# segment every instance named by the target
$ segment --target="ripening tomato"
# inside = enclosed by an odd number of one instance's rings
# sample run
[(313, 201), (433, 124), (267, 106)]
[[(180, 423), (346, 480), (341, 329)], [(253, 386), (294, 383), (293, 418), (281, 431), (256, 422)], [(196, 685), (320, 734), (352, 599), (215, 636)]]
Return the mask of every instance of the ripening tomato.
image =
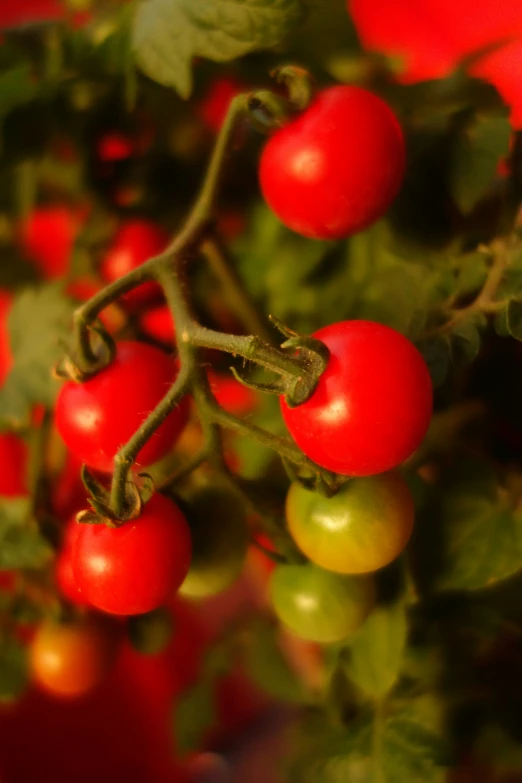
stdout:
[(192, 541), (192, 557), (189, 571), (179, 590), (180, 594), (186, 597), (201, 598), (217, 594), (231, 585), (239, 576), (245, 561), (249, 537), (243, 505), (237, 498), (222, 488), (209, 486), (199, 490), (189, 498), (187, 515)]
[[(144, 218), (137, 218), (123, 222), (101, 261), (100, 274), (107, 283), (112, 283), (140, 266), (149, 259), (162, 253), (166, 248), (169, 242), (169, 236), (162, 228), (152, 221)], [(155, 300), (161, 295), (161, 289), (157, 283), (149, 281), (123, 296), (122, 301), (131, 308), (138, 308)]]
[(164, 603), (182, 583), (188, 571), (191, 555), (191, 543), (190, 532), (185, 517), (172, 500), (156, 493), (144, 506), (139, 517), (114, 528), (103, 525), (77, 524), (72, 543), (73, 572), (78, 585), (86, 599), (95, 607), (109, 613), (125, 615), (139, 614), (151, 611)]
[(72, 546), (75, 539), (77, 522), (74, 515), (67, 524), (64, 530), (61, 548), (57, 556), (55, 563), (55, 578), (56, 584), (62, 596), (72, 603), (79, 606), (84, 606), (88, 604), (86, 599), (77, 583), (73, 570), (72, 557)]
[(414, 515), (413, 499), (405, 480), (398, 473), (386, 473), (375, 476), (354, 479), (345, 483), (334, 497), (328, 498), (307, 489), (297, 482), (291, 485), (286, 502), (286, 516), (290, 531), (297, 545), (310, 560), (324, 568), (340, 573), (351, 574), (375, 571), (395, 559), (405, 547), (413, 529)]
[(120, 632), (118, 626), (109, 618), (92, 615), (73, 621), (60, 623), (50, 620), (45, 621), (38, 629), (30, 647), (30, 667), (33, 678), (42, 688), (51, 694), (60, 697), (78, 697), (89, 692), (101, 682), (116, 660), (120, 644)]
[(7, 291), (0, 289), (0, 385), (3, 383), (11, 368), (13, 361), (10, 344), (8, 325), (9, 312), (12, 304), (12, 295)]
[(218, 133), (226, 116), (230, 103), (234, 97), (246, 89), (243, 84), (231, 76), (227, 76), (214, 80), (209, 89), (197, 108), (197, 113), (200, 118), (209, 129), (215, 133)]
[[(66, 382), (60, 391), (56, 406), (56, 423), (58, 431), (71, 452), (87, 465), (99, 471), (108, 472), (112, 470), (114, 456), (139, 428), (149, 414), (163, 398), (176, 378), (179, 366), (178, 361), (154, 346), (132, 341), (119, 342), (115, 358), (110, 365), (83, 383)], [(185, 397), (169, 415), (138, 454), (137, 464), (148, 465), (160, 459), (172, 448), (188, 419), (189, 406)]]
[(0, 497), (12, 497), (23, 496), (28, 493), (28, 449), (26, 444), (19, 436), (12, 433), (4, 432), (0, 434)]
[(397, 331), (378, 323), (354, 320), (341, 322), (325, 327), (312, 335), (328, 347), (331, 356), (312, 396), (301, 405), (292, 408), (281, 398), (283, 417), (294, 440), (311, 459), (324, 468), (344, 475), (367, 476), (391, 470), (409, 457), (420, 444), (429, 426), (432, 410), (432, 385), (427, 367), (420, 353), (410, 341)]
[(167, 305), (159, 305), (144, 312), (141, 317), (141, 326), (145, 334), (161, 343), (168, 346), (172, 346), (175, 338), (175, 329), (171, 312)]
[(278, 618), (297, 635), (305, 639), (322, 643), (330, 643), (344, 639), (358, 630), (371, 610), (375, 600), (375, 593), (373, 582), (368, 577), (339, 575), (322, 569), (312, 564), (305, 565), (280, 565), (272, 573), (270, 589), (272, 602)]
[(302, 114), (276, 131), (266, 144), (262, 153), (259, 172), (261, 188), (266, 202), (285, 225), (298, 233), (310, 238), (332, 240), (349, 236), (369, 226), (384, 214), (399, 191), (405, 170), (405, 146), (401, 128), (391, 109), (376, 95), (356, 86), (335, 86), (322, 91)]
[(75, 210), (66, 205), (56, 204), (35, 208), (21, 224), (19, 232), (19, 238), (21, 249), (27, 257), (39, 270), (46, 279), (56, 279), (64, 276), (69, 268), (74, 243), (86, 213), (80, 210)]
[(231, 375), (220, 374), (210, 370), (207, 373), (212, 393), (219, 405), (226, 411), (238, 416), (245, 416), (251, 413), (258, 407), (259, 401), (255, 392), (238, 381)]

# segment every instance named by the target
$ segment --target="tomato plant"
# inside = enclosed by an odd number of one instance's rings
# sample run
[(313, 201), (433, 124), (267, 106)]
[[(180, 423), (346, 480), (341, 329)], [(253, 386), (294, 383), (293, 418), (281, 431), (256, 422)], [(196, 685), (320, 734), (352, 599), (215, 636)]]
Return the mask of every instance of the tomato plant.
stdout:
[[(175, 360), (155, 347), (133, 341), (119, 342), (115, 360), (105, 369), (84, 383), (66, 382), (60, 391), (56, 409), (56, 423), (61, 436), (68, 447), (82, 462), (97, 470), (111, 472), (113, 459), (118, 450), (138, 429), (148, 414), (162, 398), (177, 375), (178, 366)], [(138, 464), (147, 465), (158, 460), (170, 450), (184, 427), (188, 414), (188, 401), (182, 400), (178, 406), (172, 411), (138, 455)], [(128, 394), (128, 388), (132, 388), (132, 395)]]
[(389, 563), (403, 550), (412, 532), (414, 517), (413, 499), (405, 482), (399, 474), (386, 473), (375, 476), (357, 479), (347, 482), (333, 498), (327, 498), (309, 490), (298, 483), (291, 484), (286, 503), (286, 516), (292, 536), (305, 555), (321, 567), (340, 573), (361, 573), (374, 571)]
[(72, 556), (73, 572), (77, 585), (88, 602), (97, 608), (113, 614), (132, 615), (151, 611), (164, 603), (180, 585), (188, 572), (191, 554), (191, 542), (189, 529), (182, 513), (174, 503), (160, 494), (156, 494), (143, 508), (139, 516), (119, 527), (114, 528), (103, 525), (78, 524), (72, 542)]
[(231, 585), (239, 575), (244, 564), (247, 550), (248, 538), (245, 515), (242, 504), (228, 492), (218, 487), (209, 486), (200, 490), (189, 499), (190, 512), (188, 518), (192, 542), (192, 557), (189, 571), (179, 590), (181, 595), (191, 598), (201, 598), (219, 593)]
[(92, 615), (76, 621), (64, 622), (45, 621), (38, 629), (30, 647), (30, 662), (32, 676), (40, 686), (54, 696), (60, 697), (75, 698), (89, 692), (99, 684), (115, 662), (119, 647), (120, 635), (118, 627), (110, 619)]
[(276, 568), (271, 577), (271, 596), (276, 614), (294, 633), (305, 639), (322, 643), (332, 643), (344, 639), (358, 630), (371, 610), (374, 602), (374, 590), (372, 582), (367, 577), (354, 577), (337, 575), (313, 565), (284, 565)]
[(265, 146), (261, 157), (259, 175), (264, 198), (285, 225), (304, 236), (319, 239), (340, 239), (362, 230), (384, 214), (397, 194), (403, 179), (405, 164), (404, 141), (399, 123), (387, 105), (375, 95), (358, 87), (337, 86), (323, 90), (305, 112), (275, 132)]
[(420, 444), (426, 433), (432, 413), (432, 386), (430, 376), (423, 358), (411, 342), (397, 332), (383, 325), (366, 321), (349, 321), (325, 327), (313, 335), (324, 343), (329, 351), (328, 364), (311, 397), (303, 404), (292, 408), (283, 399), (281, 405), (284, 419), (292, 436), (310, 458), (325, 468), (345, 475), (366, 476), (390, 470), (405, 461)]

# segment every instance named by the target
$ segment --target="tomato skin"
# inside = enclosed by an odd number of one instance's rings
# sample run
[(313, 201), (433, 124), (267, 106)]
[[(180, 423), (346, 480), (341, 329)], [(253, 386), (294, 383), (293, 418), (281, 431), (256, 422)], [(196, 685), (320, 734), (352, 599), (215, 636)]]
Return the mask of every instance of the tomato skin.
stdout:
[[(133, 341), (123, 341), (118, 344), (115, 359), (110, 365), (83, 383), (66, 382), (60, 391), (56, 407), (56, 426), (62, 438), (72, 453), (85, 464), (99, 471), (111, 472), (115, 455), (120, 447), (126, 443), (166, 393), (177, 375), (179, 364), (175, 359), (153, 346)], [(187, 422), (189, 410), (188, 400), (184, 397), (138, 454), (137, 464), (148, 465), (158, 460), (170, 450)]]
[(305, 565), (283, 565), (276, 568), (271, 576), (270, 592), (273, 605), (278, 618), (297, 635), (308, 640), (323, 643), (331, 643), (344, 639), (358, 630), (371, 610), (375, 599), (374, 583), (367, 577), (338, 575), (311, 564)]
[(231, 375), (220, 374), (213, 371), (208, 371), (208, 377), (212, 393), (220, 406), (226, 411), (238, 416), (245, 416), (252, 413), (258, 406), (258, 399), (256, 393), (251, 389), (243, 385)]
[(189, 499), (188, 519), (190, 527), (193, 549), (190, 567), (187, 575), (179, 590), (180, 595), (191, 598), (202, 598), (220, 593), (232, 584), (239, 576), (245, 561), (249, 536), (243, 507), (236, 497), (219, 487), (210, 486), (200, 490)]
[(12, 433), (0, 433), (0, 496), (5, 497), (14, 497), (27, 495), (28, 491), (27, 480), (28, 450), (26, 443), (19, 437)]
[(46, 279), (57, 279), (63, 277), (69, 269), (74, 242), (81, 225), (82, 219), (81, 214), (64, 205), (50, 205), (36, 208), (21, 224), (19, 232), (19, 239), (21, 247), (26, 256), (39, 270)]
[[(154, 222), (147, 219), (133, 219), (124, 222), (120, 227), (101, 262), (100, 273), (103, 279), (108, 283), (112, 283), (140, 266), (151, 257), (158, 255), (164, 251), (169, 242), (168, 234)], [(129, 307), (134, 309), (157, 300), (161, 293), (161, 289), (157, 283), (149, 281), (123, 296), (122, 301)]]
[(286, 499), (286, 516), (291, 534), (302, 552), (313, 562), (326, 569), (339, 573), (350, 574), (372, 572), (386, 565), (398, 556), (405, 546), (412, 532), (414, 520), (414, 506), (412, 496), (404, 479), (398, 473), (386, 473), (370, 477), (354, 479), (346, 483), (334, 497), (328, 498), (307, 489), (297, 482), (291, 485)]
[(61, 549), (57, 556), (55, 563), (55, 580), (60, 593), (70, 602), (78, 606), (87, 606), (88, 602), (82, 592), (78, 585), (73, 571), (72, 554), (72, 549), (76, 534), (76, 528), (77, 524), (74, 515), (66, 525), (63, 536)]
[(97, 608), (112, 614), (131, 615), (149, 612), (163, 604), (182, 583), (188, 571), (191, 555), (191, 542), (190, 533), (185, 517), (177, 506), (169, 499), (156, 493), (143, 508), (140, 516), (116, 528), (110, 528), (102, 524), (97, 525), (77, 524), (72, 550), (73, 571), (77, 584), (88, 601)]
[(12, 304), (12, 295), (7, 291), (0, 289), (0, 384), (3, 384), (10, 370), (13, 363), (13, 359), (10, 346), (8, 323), (9, 312)]
[(171, 312), (167, 305), (159, 305), (146, 311), (141, 318), (141, 326), (145, 334), (161, 343), (168, 346), (172, 346), (175, 338), (175, 329)]
[(33, 678), (47, 692), (58, 697), (75, 698), (87, 693), (97, 686), (103, 679), (115, 662), (120, 644), (120, 633), (114, 622), (108, 618), (94, 615), (62, 624), (48, 619), (40, 626), (32, 642), (30, 650), (30, 666)]
[(419, 446), (428, 428), (432, 412), (432, 383), (424, 359), (412, 343), (396, 330), (375, 322), (354, 320), (341, 322), (320, 329), (313, 336), (324, 343), (330, 351), (328, 363), (311, 397), (303, 404), (291, 409), (281, 397), (281, 408), (285, 422), (294, 440), (311, 459), (324, 468), (344, 475), (367, 476), (388, 471), (404, 462)]
[(352, 86), (335, 86), (322, 91), (302, 114), (274, 133), (265, 146), (261, 156), (259, 173), (262, 192), (267, 203), (284, 224), (298, 233), (310, 238), (332, 240), (349, 236), (369, 226), (384, 214), (399, 191), (405, 170), (405, 146), (401, 128), (390, 108), (379, 98), (366, 90)]

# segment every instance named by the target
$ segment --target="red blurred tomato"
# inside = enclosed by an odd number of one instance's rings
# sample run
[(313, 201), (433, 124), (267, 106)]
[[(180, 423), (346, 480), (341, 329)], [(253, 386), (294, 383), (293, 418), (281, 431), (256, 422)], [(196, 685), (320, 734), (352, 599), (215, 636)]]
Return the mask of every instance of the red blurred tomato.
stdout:
[(215, 133), (219, 132), (227, 113), (230, 103), (235, 96), (246, 90), (245, 86), (231, 75), (214, 80), (211, 84), (206, 94), (197, 107), (197, 113), (200, 118), (209, 129)]
[(522, 97), (519, 85), (519, 75), (522, 68), (522, 6), (518, 0), (505, 0), (501, 3), (491, 0), (462, 0), (458, 3), (447, 0), (418, 0), (413, 4), (408, 0), (349, 0), (348, 8), (362, 42), (367, 48), (403, 58), (404, 66), (399, 78), (404, 82), (414, 82), (448, 76), (465, 57), (486, 47), (499, 45), (494, 51), (479, 58), (471, 69), (471, 73), (494, 84), (504, 99), (512, 108), (511, 120), (515, 128), (522, 128)]
[(146, 311), (141, 317), (141, 326), (145, 334), (163, 344), (170, 347), (173, 343), (175, 338), (175, 329), (171, 312), (167, 305), (160, 305)]
[(28, 466), (28, 449), (26, 443), (18, 436), (12, 433), (0, 433), (0, 496), (5, 497), (14, 497), (27, 495), (28, 489), (28, 478), (27, 474)]
[(230, 413), (239, 416), (245, 416), (253, 412), (259, 406), (259, 401), (255, 392), (238, 381), (231, 375), (226, 375), (217, 373), (210, 369), (207, 373), (213, 395), (216, 399), (220, 406)]
[(8, 319), (9, 313), (12, 303), (12, 296), (10, 292), (0, 289), (0, 385), (3, 383), (11, 368), (13, 361), (10, 344), (8, 325)]
[[(152, 221), (145, 219), (133, 219), (125, 222), (121, 225), (101, 262), (100, 271), (101, 276), (107, 283), (111, 283), (137, 268), (150, 258), (161, 254), (166, 248), (169, 242), (169, 236), (162, 228)], [(135, 308), (151, 302), (160, 296), (161, 290), (158, 284), (153, 282), (146, 282), (134, 290), (126, 294), (122, 298), (126, 305)]]
[(46, 279), (56, 279), (64, 276), (69, 268), (74, 242), (85, 216), (85, 210), (75, 210), (66, 205), (56, 204), (38, 207), (23, 220), (19, 228), (19, 241), (22, 250), (27, 257), (39, 270)]

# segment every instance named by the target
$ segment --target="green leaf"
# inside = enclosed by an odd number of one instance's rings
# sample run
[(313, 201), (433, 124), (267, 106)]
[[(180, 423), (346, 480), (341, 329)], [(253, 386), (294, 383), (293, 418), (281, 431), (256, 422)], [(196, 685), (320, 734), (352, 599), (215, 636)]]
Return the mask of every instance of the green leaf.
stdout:
[(474, 317), (458, 323), (452, 331), (452, 354), (454, 358), (458, 360), (461, 355), (465, 362), (472, 362), (476, 357), (480, 349), (481, 339), (479, 330), (485, 326), (485, 317), (481, 314), (476, 314)]
[(74, 307), (71, 301), (65, 297), (60, 284), (49, 284), (36, 288), (25, 289), (15, 299), (9, 314), (9, 328), (11, 349), (13, 354), (14, 364), (0, 393), (0, 423), (21, 427), (28, 422), (32, 406), (36, 403), (42, 403), (48, 407), (52, 406), (60, 384), (52, 378), (52, 368), (63, 354), (64, 347), (70, 334), (72, 314)]
[(0, 74), (0, 121), (4, 118), (12, 111), (30, 101), (35, 97), (37, 90), (35, 82), (31, 74), (31, 68), (27, 65), (19, 65), (8, 70)]
[(499, 159), (508, 154), (511, 129), (507, 117), (501, 116), (477, 116), (472, 124), (467, 127), (459, 137), (455, 146), (451, 176), (451, 189), (453, 197), (463, 213), (469, 213), (484, 195), (487, 188), (495, 175)]
[(30, 518), (30, 498), (3, 499), (0, 503), (0, 569), (26, 569), (38, 568), (45, 564), (51, 556), (51, 549), (39, 532), (35, 524)]
[(144, 0), (137, 8), (133, 29), (133, 44), (139, 64), (148, 76), (163, 85), (175, 88), (183, 98), (190, 96), (192, 86), (191, 65), (194, 57), (203, 57), (218, 62), (226, 62), (256, 50), (274, 47), (304, 18), (304, 8), (299, 0), (192, 0)]
[(369, 617), (351, 644), (351, 656), (346, 669), (354, 683), (373, 697), (382, 697), (392, 688), (396, 681), (400, 670), (406, 641), (407, 628), (405, 610), (401, 602), (390, 606), (377, 607)]
[(205, 735), (214, 724), (216, 719), (216, 713), (213, 692), (214, 688), (213, 681), (204, 679), (199, 682), (180, 697), (176, 706), (174, 717), (174, 728), (177, 748), (180, 753), (184, 754), (197, 749), (201, 744)]
[(522, 340), (522, 302), (513, 299), (508, 303), (506, 317), (506, 321), (509, 334), (518, 340)]
[(508, 320), (508, 308), (507, 306), (495, 314), (493, 321), (494, 328), (496, 332), (499, 336), (505, 337), (510, 335)]
[(4, 703), (15, 701), (24, 691), (28, 681), (27, 650), (22, 644), (15, 639), (8, 638), (3, 640), (0, 646), (0, 702)]
[(277, 643), (274, 626), (266, 620), (260, 620), (251, 627), (245, 658), (245, 669), (253, 681), (272, 696), (280, 700), (301, 705), (307, 701), (307, 695), (304, 685), (292, 670), (283, 655)]
[(428, 367), (434, 387), (439, 387), (445, 380), (450, 364), (450, 342), (445, 336), (438, 336), (421, 341), (416, 344), (424, 358)]

